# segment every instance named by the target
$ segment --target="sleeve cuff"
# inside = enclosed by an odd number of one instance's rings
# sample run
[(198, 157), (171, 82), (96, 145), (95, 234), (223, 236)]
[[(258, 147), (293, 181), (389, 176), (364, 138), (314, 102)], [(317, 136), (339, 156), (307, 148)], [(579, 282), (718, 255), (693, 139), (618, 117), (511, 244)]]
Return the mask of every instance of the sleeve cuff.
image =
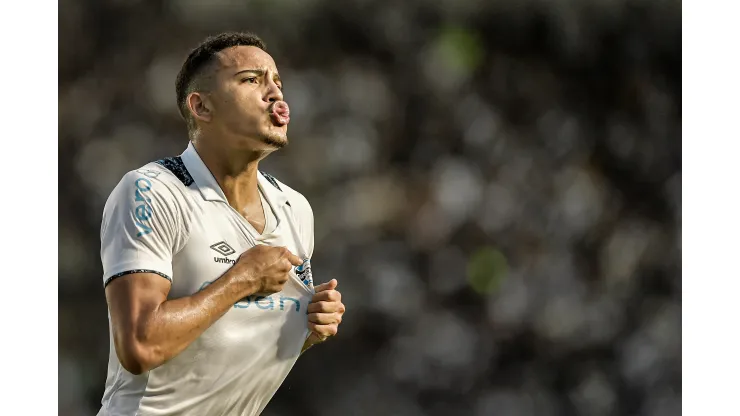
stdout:
[(134, 270), (129, 270), (118, 273), (111, 276), (104, 280), (104, 288), (112, 281), (116, 279), (130, 274), (141, 273), (152, 273), (160, 276), (172, 282), (172, 278), (166, 274), (155, 270), (143, 269), (132, 269)]

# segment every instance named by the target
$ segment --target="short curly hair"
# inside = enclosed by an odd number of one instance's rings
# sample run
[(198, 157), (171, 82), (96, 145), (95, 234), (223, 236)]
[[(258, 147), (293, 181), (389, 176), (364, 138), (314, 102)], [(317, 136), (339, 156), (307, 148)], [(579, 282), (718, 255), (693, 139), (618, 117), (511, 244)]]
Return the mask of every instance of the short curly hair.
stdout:
[(214, 55), (225, 49), (236, 46), (254, 46), (267, 51), (264, 41), (255, 34), (246, 32), (227, 32), (217, 35), (208, 37), (194, 49), (190, 53), (183, 64), (176, 78), (176, 90), (177, 104), (181, 115), (187, 123), (189, 132), (195, 129), (195, 121), (190, 114), (186, 101), (188, 95), (199, 87), (197, 81), (202, 69), (210, 63)]

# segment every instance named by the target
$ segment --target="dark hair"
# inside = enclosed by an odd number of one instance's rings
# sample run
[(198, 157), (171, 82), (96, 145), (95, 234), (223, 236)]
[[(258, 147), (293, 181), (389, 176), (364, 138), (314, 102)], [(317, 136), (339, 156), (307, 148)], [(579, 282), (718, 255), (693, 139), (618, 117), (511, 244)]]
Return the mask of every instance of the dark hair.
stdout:
[(188, 124), (188, 129), (191, 130), (194, 126), (194, 119), (190, 116), (186, 101), (186, 97), (191, 91), (200, 72), (212, 59), (215, 54), (225, 49), (236, 46), (254, 46), (266, 51), (266, 46), (263, 40), (251, 33), (239, 32), (227, 32), (215, 36), (211, 36), (207, 38), (191, 51), (177, 76), (176, 83), (176, 90), (177, 102), (180, 113)]

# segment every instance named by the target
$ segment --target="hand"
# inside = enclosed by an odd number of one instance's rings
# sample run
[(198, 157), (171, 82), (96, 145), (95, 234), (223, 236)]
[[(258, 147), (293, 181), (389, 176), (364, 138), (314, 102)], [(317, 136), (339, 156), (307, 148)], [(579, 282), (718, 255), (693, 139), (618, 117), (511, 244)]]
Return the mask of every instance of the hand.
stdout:
[(341, 300), (341, 295), (339, 291), (335, 290), (337, 286), (337, 279), (332, 280), (315, 287), (315, 293), (311, 301), (308, 306), (308, 326), (311, 331), (311, 334), (306, 342), (306, 348), (324, 341), (329, 337), (336, 335), (338, 331), (338, 327), (341, 322), (345, 307)]
[(304, 261), (293, 254), (285, 247), (275, 247), (263, 245), (257, 245), (244, 252), (228, 272), (237, 282), (241, 283), (247, 295), (258, 293), (263, 294), (271, 294), (281, 291), (288, 278), (293, 266), (301, 265)]

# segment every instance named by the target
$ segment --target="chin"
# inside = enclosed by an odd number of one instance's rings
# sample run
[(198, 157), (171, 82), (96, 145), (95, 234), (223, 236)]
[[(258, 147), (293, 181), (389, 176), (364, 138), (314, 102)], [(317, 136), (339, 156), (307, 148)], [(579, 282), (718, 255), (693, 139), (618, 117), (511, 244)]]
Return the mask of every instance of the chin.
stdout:
[(282, 132), (271, 132), (261, 136), (260, 141), (272, 147), (279, 149), (287, 145), (288, 143), (288, 139), (286, 134)]

